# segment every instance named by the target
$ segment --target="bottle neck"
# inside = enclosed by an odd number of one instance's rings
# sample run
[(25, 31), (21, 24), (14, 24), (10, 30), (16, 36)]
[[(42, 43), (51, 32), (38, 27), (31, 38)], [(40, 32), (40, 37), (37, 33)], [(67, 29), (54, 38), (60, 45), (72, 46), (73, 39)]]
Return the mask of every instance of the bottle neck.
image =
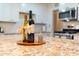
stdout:
[(29, 15), (29, 20), (32, 20), (32, 15)]
[(32, 11), (29, 11), (29, 19), (32, 19)]

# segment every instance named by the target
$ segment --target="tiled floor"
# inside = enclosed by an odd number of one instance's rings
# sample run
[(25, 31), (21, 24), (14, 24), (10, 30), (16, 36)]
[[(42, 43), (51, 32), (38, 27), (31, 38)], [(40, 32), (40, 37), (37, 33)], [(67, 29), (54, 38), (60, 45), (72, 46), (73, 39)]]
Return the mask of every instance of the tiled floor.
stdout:
[(72, 55), (70, 56), (75, 55), (73, 56), (78, 55), (79, 55), (79, 42), (75, 40), (71, 40), (63, 38), (59, 39), (61, 38), (59, 38), (45, 37), (46, 43), (46, 44), (38, 46), (24, 46), (18, 45), (16, 44), (17, 40), (21, 39), (21, 36), (19, 35), (1, 35), (0, 38), (0, 56), (60, 56), (63, 55), (68, 56)]

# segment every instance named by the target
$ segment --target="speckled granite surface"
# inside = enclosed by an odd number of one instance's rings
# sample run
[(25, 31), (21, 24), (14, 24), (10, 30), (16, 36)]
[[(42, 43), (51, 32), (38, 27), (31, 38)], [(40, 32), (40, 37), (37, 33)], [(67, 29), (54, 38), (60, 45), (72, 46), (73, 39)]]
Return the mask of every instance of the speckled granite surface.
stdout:
[(1, 35), (0, 38), (0, 56), (63, 56), (61, 55), (68, 56), (78, 56), (79, 54), (79, 42), (75, 40), (71, 40), (63, 38), (59, 39), (61, 38), (58, 38), (46, 37), (45, 41), (46, 39), (46, 44), (37, 46), (24, 46), (18, 45), (16, 44), (17, 40), (21, 39), (21, 36), (17, 35)]

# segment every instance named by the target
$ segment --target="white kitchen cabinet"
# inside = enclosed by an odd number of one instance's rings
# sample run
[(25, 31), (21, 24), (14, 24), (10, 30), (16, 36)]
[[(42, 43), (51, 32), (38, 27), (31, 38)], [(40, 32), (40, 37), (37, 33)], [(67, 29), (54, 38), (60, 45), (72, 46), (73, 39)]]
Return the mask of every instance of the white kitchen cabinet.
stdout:
[(46, 24), (42, 23), (35, 23), (35, 32), (40, 32), (38, 33), (42, 32), (46, 32), (47, 30)]
[(66, 3), (62, 4), (59, 4), (59, 10), (62, 11), (60, 10), (65, 10), (66, 8), (66, 10), (71, 8), (76, 7), (79, 5), (78, 3)]
[[(6, 4), (0, 4), (0, 21), (13, 21), (14, 22), (18, 20), (19, 13), (18, 10), (17, 6), (14, 6), (15, 4), (14, 5), (12, 4), (4, 3)], [(12, 6), (11, 7), (11, 5), (12, 5)]]

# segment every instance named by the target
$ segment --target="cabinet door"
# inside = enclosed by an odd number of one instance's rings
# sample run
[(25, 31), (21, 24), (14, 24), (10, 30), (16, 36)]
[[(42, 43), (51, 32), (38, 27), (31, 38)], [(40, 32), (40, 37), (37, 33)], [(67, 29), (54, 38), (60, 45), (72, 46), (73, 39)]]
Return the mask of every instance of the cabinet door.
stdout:
[(19, 7), (16, 6), (18, 5), (5, 3), (4, 4), (0, 4), (0, 21), (17, 21), (18, 20), (19, 12), (18, 13)]
[(59, 12), (60, 11), (56, 10), (54, 12), (53, 10), (53, 14), (54, 26), (54, 31), (61, 31), (62, 29), (62, 25), (63, 25), (61, 20), (59, 18)]
[(8, 21), (10, 17), (10, 8), (8, 4), (0, 4), (0, 21)]

